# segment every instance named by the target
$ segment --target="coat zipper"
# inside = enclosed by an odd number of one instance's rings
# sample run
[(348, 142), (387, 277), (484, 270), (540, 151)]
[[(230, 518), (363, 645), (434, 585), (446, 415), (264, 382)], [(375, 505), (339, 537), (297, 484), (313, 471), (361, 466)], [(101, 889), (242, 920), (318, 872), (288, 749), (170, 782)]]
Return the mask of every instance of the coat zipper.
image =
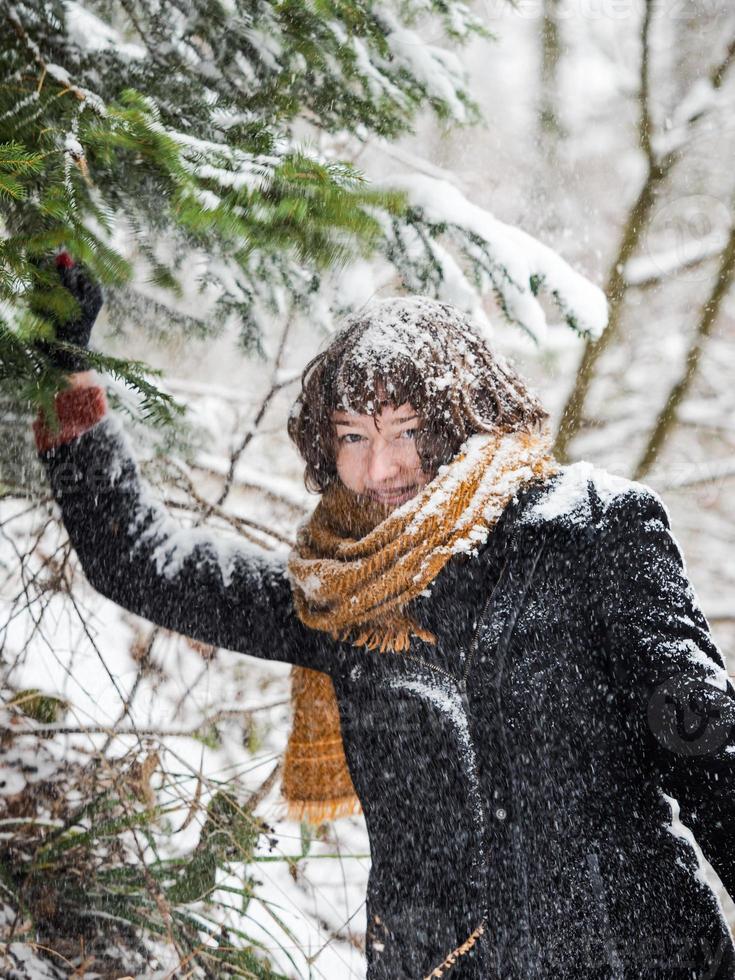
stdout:
[(471, 641), (466, 658), (465, 667), (460, 682), (460, 691), (465, 703), (465, 708), (469, 709), (469, 704), (467, 696), (467, 683), (473, 659), (478, 649), (479, 633), (481, 625), (484, 619), (490, 604), (496, 593), (505, 572), (507, 566), (510, 559), (510, 555), (508, 555), (504, 563), (494, 587), (483, 606), (482, 610), (476, 622)]
[[(481, 613), (476, 621), (470, 643), (467, 652), (464, 670), (459, 678), (443, 668), (424, 659), (413, 656), (409, 654), (404, 654), (405, 659), (411, 660), (447, 677), (458, 689), (466, 715), (469, 721), (469, 701), (467, 691), (467, 682), (473, 659), (478, 647), (479, 631), (489, 606), (499, 587), (511, 556), (510, 553), (506, 558), (494, 587), (483, 605)], [(536, 553), (529, 576), (525, 582), (521, 598), (521, 605), (523, 604), (527, 590), (533, 577), (541, 554), (544, 549), (543, 543)], [(470, 741), (473, 751), (473, 771), (479, 788), (480, 783), (474, 742), (470, 733)], [(511, 632), (517, 616), (519, 608), (512, 617)]]
[[(463, 673), (459, 678), (443, 668), (424, 659), (405, 654), (405, 658), (427, 667), (434, 671), (443, 675), (457, 686), (467, 719), (467, 728), (472, 750), (471, 764), (476, 788), (479, 793), (481, 783), (479, 770), (477, 764), (477, 752), (469, 728), (470, 707), (467, 691), (467, 682), (472, 662), (478, 646), (480, 628), (490, 604), (502, 580), (506, 568), (510, 559), (508, 554), (495, 584), (486, 600), (476, 621), (467, 651)], [(424, 980), (443, 976), (445, 971), (453, 966), (458, 958), (471, 948), (487, 926), (487, 911), (485, 907), (480, 923), (461, 946), (457, 947), (440, 965), (430, 972)], [(484, 840), (485, 829), (484, 824), (477, 828), (480, 842)]]
[(495, 584), (488, 596), (476, 621), (472, 636), (468, 646), (465, 661), (465, 669), (459, 678), (443, 668), (426, 660), (404, 653), (406, 659), (411, 660), (447, 677), (452, 683), (456, 685), (468, 720), (468, 732), (472, 749), (472, 761), (473, 773), (479, 790), (480, 782), (480, 776), (476, 758), (477, 754), (475, 748), (474, 741), (469, 733), (469, 724), (470, 708), (467, 690), (467, 682), (473, 658), (478, 646), (479, 632), (487, 610), (500, 585), (510, 558), (508, 554)]
[(507, 556), (495, 585), (486, 600), (478, 617), (466, 652), (465, 667), (462, 674), (459, 678), (443, 668), (426, 660), (408, 654), (404, 655), (406, 659), (416, 662), (444, 675), (457, 685), (462, 702), (466, 712), (469, 713), (469, 702), (467, 692), (467, 683), (473, 659), (478, 647), (479, 632), (487, 610), (498, 589), (511, 556)]
[[(467, 693), (467, 682), (473, 659), (478, 647), (479, 631), (489, 606), (503, 578), (504, 573), (510, 559), (508, 554), (504, 563), (497, 581), (486, 601), (476, 622), (468, 649), (463, 672), (459, 678), (435, 664), (420, 658), (405, 654), (406, 659), (411, 660), (447, 677), (457, 686), (468, 720), (468, 735), (469, 733), (469, 701)], [(456, 949), (450, 956), (423, 980), (430, 980), (434, 977), (441, 977), (447, 968), (451, 969), (459, 956), (463, 955), (487, 927), (488, 911), (486, 907), (479, 925), (464, 944)], [(478, 791), (480, 786), (480, 779), (474, 742), (470, 734), (470, 742), (472, 749), (472, 768)], [(525, 596), (531, 577), (532, 578), (543, 547), (536, 554), (529, 578), (523, 591), (522, 600)], [(484, 826), (480, 830), (480, 841), (484, 839)]]

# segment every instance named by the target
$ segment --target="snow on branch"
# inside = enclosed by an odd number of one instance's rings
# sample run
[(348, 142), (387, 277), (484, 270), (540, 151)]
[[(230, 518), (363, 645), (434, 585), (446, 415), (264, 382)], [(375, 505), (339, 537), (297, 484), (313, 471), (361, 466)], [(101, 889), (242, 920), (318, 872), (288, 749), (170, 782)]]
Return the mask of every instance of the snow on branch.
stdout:
[(666, 131), (658, 136), (652, 141), (654, 151), (659, 159), (676, 154), (681, 150), (689, 138), (691, 129), (702, 117), (724, 107), (723, 96), (723, 84), (729, 69), (735, 61), (735, 23), (728, 32), (729, 40), (722, 56), (707, 75), (696, 79), (674, 110)]
[(701, 239), (695, 239), (653, 254), (634, 257), (627, 262), (624, 268), (625, 281), (629, 286), (642, 287), (653, 285), (665, 278), (671, 278), (688, 269), (693, 268), (721, 254), (726, 244), (728, 236), (726, 232), (719, 230)]
[[(425, 288), (432, 276), (420, 273), (421, 259), (433, 265), (433, 285), (437, 293), (483, 319), (478, 300), (493, 291), (506, 318), (524, 329), (539, 343), (547, 332), (546, 314), (537, 297), (541, 289), (551, 296), (567, 323), (579, 334), (595, 338), (600, 336), (607, 324), (607, 302), (602, 290), (576, 271), (553, 250), (522, 230), (497, 219), (488, 211), (472, 203), (454, 186), (445, 181), (414, 173), (387, 178), (382, 185), (403, 191), (413, 207), (416, 220), (410, 233), (393, 225), (387, 249), (391, 259), (403, 275), (409, 288)], [(472, 281), (449, 251), (434, 239), (443, 233), (469, 266)]]
[(469, 121), (469, 95), (466, 85), (466, 71), (462, 62), (455, 52), (425, 42), (417, 33), (401, 23), (398, 17), (388, 7), (380, 7), (378, 16), (386, 28), (386, 40), (390, 53), (390, 63), (394, 72), (397, 68), (416, 81), (434, 104), (444, 106), (453, 119), (461, 123)]
[(91, 52), (114, 51), (119, 57), (140, 60), (145, 58), (147, 51), (140, 45), (126, 42), (120, 32), (75, 0), (66, 0), (66, 27), (70, 41), (84, 51)]

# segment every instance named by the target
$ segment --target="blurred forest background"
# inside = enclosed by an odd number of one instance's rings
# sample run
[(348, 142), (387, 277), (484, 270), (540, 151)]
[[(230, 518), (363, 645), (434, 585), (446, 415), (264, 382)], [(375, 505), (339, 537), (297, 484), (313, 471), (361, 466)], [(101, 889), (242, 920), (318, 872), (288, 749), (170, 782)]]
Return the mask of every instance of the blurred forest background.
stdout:
[[(553, 417), (560, 460), (587, 460), (661, 492), (712, 632), (735, 673), (735, 384), (735, 17), (728, 0), (542, 0), (301, 5), (211, 0), (155, 5), (141, 0), (0, 4), (0, 394), (0, 671), (0, 973), (18, 978), (227, 976), (364, 977), (364, 897), (370, 854), (361, 817), (313, 828), (284, 820), (278, 801), (279, 760), (288, 732), (289, 667), (202, 646), (126, 614), (87, 587), (51, 503), (31, 440), (30, 420), (57, 380), (34, 362), (29, 341), (44, 327), (27, 312), (35, 256), (66, 244), (103, 279), (107, 301), (92, 340), (114, 410), (122, 415), (146, 478), (183, 523), (203, 522), (272, 552), (287, 552), (297, 523), (314, 506), (285, 427), (302, 368), (348, 312), (372, 298), (407, 291), (437, 295), (472, 312), (492, 343), (531, 380)], [(735, 924), (735, 908), (720, 888), (724, 910)]]

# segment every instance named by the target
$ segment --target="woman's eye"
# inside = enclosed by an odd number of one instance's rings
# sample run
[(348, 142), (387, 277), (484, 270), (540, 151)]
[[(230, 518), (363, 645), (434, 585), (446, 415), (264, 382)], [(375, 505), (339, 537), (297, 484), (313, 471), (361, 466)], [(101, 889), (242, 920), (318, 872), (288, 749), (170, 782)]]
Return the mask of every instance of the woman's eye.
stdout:
[(364, 437), (357, 433), (348, 433), (339, 437), (339, 443), (352, 443), (354, 438), (355, 441), (360, 440)]
[(415, 438), (418, 431), (418, 427), (413, 427), (415, 428), (410, 428), (402, 431), (401, 436), (404, 437)]

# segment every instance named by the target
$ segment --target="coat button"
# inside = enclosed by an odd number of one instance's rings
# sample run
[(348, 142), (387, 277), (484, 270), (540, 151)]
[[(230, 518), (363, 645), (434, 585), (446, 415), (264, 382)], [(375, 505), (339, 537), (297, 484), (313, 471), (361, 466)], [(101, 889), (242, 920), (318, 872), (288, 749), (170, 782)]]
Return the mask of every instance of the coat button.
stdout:
[(506, 819), (507, 814), (506, 810), (502, 807), (498, 807), (495, 811), (495, 815), (497, 819), (502, 821)]

